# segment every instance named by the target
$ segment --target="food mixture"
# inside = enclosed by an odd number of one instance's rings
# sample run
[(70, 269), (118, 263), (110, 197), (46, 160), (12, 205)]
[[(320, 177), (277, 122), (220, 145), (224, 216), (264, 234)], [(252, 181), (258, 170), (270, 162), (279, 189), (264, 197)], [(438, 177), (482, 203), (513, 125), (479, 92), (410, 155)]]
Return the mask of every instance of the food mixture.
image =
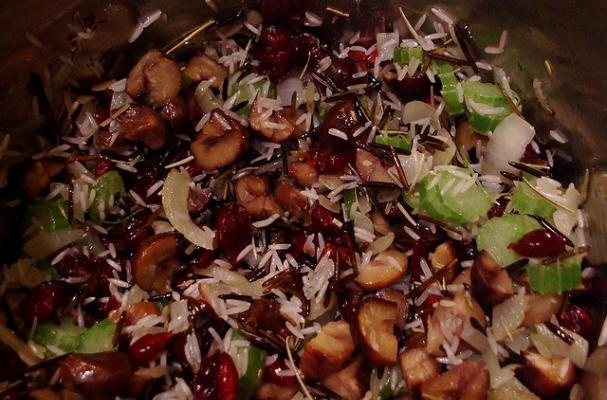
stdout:
[[(124, 71), (107, 72), (93, 84), (72, 88), (66, 99), (66, 119), (57, 129), (60, 142), (33, 156), (21, 172), (23, 235), (22, 258), (2, 270), (0, 339), (2, 399), (119, 399), (135, 398), (212, 400), (285, 399), (583, 399), (594, 373), (604, 372), (606, 353), (593, 350), (607, 341), (604, 315), (596, 300), (607, 288), (607, 279), (583, 260), (589, 248), (583, 207), (588, 183), (558, 182), (551, 171), (560, 160), (552, 145), (567, 141), (560, 131), (538, 132), (528, 120), (516, 88), (531, 82), (511, 82), (507, 72), (490, 62), (507, 50), (507, 32), (480, 52), (465, 25), (439, 7), (425, 13), (400, 8), (394, 20), (362, 11), (331, 8), (312, 11), (286, 1), (267, 1), (224, 22), (220, 14), (167, 46), (148, 47)], [(161, 10), (141, 20), (131, 40), (161, 16)]]

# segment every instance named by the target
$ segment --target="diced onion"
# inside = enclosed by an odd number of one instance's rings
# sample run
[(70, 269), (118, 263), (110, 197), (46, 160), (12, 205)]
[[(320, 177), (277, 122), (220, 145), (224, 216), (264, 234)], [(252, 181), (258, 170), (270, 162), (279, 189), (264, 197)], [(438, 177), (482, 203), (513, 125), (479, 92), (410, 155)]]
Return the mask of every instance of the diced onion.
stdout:
[(394, 240), (395, 236), (393, 232), (388, 232), (388, 234), (384, 236), (378, 238), (370, 244), (369, 249), (374, 255), (380, 253), (389, 248), (392, 244)]
[(80, 229), (69, 229), (67, 230), (60, 230), (51, 232), (47, 231), (41, 231), (29, 240), (23, 247), (23, 251), (28, 255), (35, 260), (40, 260), (50, 256), (57, 251), (70, 244), (82, 238), (85, 232)]
[(305, 99), (303, 82), (297, 77), (290, 77), (277, 84), (276, 89), (277, 94), (282, 106), (290, 106), (293, 93), (297, 93), (297, 105), (301, 104)]
[(205, 113), (209, 113), (215, 109), (222, 107), (221, 103), (211, 90), (211, 87), (213, 83), (212, 81), (201, 81), (196, 88), (195, 92), (195, 96), (197, 103), (201, 109)]
[(532, 140), (535, 135), (535, 129), (526, 121), (514, 113), (507, 117), (499, 124), (490, 138), (482, 165), (482, 170), (483, 174), (499, 176), (501, 171), (506, 171), (516, 173), (516, 169), (508, 164), (511, 161), (518, 161), (523, 155), (527, 146)]
[(511, 297), (493, 308), (492, 320), (493, 322), (493, 332), (495, 337), (498, 341), (510, 336), (521, 324), (524, 320), (528, 302), (528, 297), (522, 293)]
[(204, 226), (201, 228), (194, 224), (188, 212), (188, 199), (191, 179), (186, 172), (181, 172), (176, 169), (172, 169), (169, 173), (165, 181), (162, 191), (162, 204), (166, 215), (169, 221), (175, 228), (179, 232), (188, 240), (192, 243), (203, 248), (211, 250), (214, 249), (214, 242), (215, 234), (211, 228)]
[(581, 368), (585, 365), (588, 353), (588, 349), (589, 345), (586, 339), (579, 335), (562, 327), (559, 328), (565, 332), (574, 339), (573, 343), (571, 346), (554, 334), (543, 324), (537, 324), (536, 329), (537, 333), (530, 336), (536, 348), (542, 347), (550, 352), (551, 354), (564, 357), (568, 357), (575, 365)]

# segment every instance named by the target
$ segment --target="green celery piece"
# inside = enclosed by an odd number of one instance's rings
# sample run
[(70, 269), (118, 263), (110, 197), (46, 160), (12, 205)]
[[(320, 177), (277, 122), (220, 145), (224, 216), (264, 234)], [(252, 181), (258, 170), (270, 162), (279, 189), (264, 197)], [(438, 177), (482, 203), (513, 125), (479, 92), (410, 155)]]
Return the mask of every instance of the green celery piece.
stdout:
[[(461, 191), (455, 194), (458, 185), (462, 184), (463, 178), (453, 176), (450, 172), (441, 172), (441, 179), (437, 186), (444, 187), (450, 179), (455, 179), (455, 183), (447, 190), (442, 195), (444, 205), (456, 214), (466, 223), (474, 223), (482, 216), (486, 215), (490, 209), (492, 204), (492, 200), (488, 193), (475, 181), (465, 192)], [(468, 169), (460, 168), (460, 172), (468, 173)]]
[(97, 323), (82, 333), (77, 350), (78, 352), (85, 353), (96, 353), (110, 351), (114, 350), (113, 338), (116, 330), (116, 324), (108, 318)]
[(421, 63), (424, 59), (424, 53), (422, 48), (419, 46), (417, 47), (398, 47), (394, 49), (393, 58), (395, 63), (402, 65), (407, 65), (412, 58), (416, 58)]
[[(234, 94), (240, 91), (240, 92), (234, 103), (234, 106), (237, 106), (243, 103), (251, 101), (252, 104), (253, 99), (251, 99), (252, 94), (250, 88), (248, 84), (243, 85), (239, 82), (235, 82), (232, 87), (231, 93)], [(273, 98), (276, 96), (274, 87), (270, 84), (267, 92), (262, 91), (269, 79), (265, 78), (251, 85), (264, 97), (268, 97)], [(250, 112), (251, 104), (247, 104), (235, 112), (242, 116), (247, 116)]]
[(126, 192), (123, 180), (119, 173), (116, 171), (108, 171), (97, 178), (96, 182), (93, 186), (93, 188), (96, 192), (96, 196), (89, 210), (89, 214), (94, 221), (100, 221), (99, 208), (101, 204), (107, 204), (111, 195), (117, 196), (115, 195), (123, 196)]
[(29, 206), (28, 213), (29, 219), (34, 220), (41, 225), (44, 230), (52, 231), (71, 228), (73, 226), (68, 219), (68, 201), (59, 196), (49, 200), (41, 200), (35, 202)]
[[(509, 205), (515, 210), (522, 214), (539, 216), (546, 219), (551, 218), (556, 209), (556, 208), (535, 192), (524, 182), (519, 182), (512, 193), (512, 197)], [(529, 177), (530, 182), (534, 185), (536, 178)]]
[(412, 145), (412, 141), (408, 135), (400, 134), (394, 134), (382, 133), (374, 137), (374, 142), (380, 145), (386, 146), (405, 151), (411, 150)]
[(498, 114), (490, 115), (483, 115), (473, 110), (468, 105), (466, 108), (466, 114), (471, 127), (478, 133), (486, 135), (497, 127), (501, 121), (514, 111), (507, 99), (496, 85), (488, 83), (476, 82), (462, 82), (464, 94), (464, 98), (472, 100), (478, 103), (493, 107), (502, 107), (504, 110)]
[(441, 191), (441, 185), (439, 184), (442, 177), (439, 174), (439, 182), (430, 187), (430, 184), (434, 179), (436, 175), (432, 174), (428, 174), (419, 184), (420, 202), (420, 208), (424, 211), (431, 217), (440, 221), (452, 224), (459, 225), (464, 224), (465, 220), (445, 205)]
[(579, 285), (581, 281), (581, 264), (579, 260), (567, 260), (564, 262), (558, 262), (548, 265), (528, 265), (527, 270), (530, 281), (530, 285), (532, 289), (542, 294), (552, 293), (557, 294), (573, 289)]
[(357, 190), (355, 189), (349, 189), (345, 191), (344, 190), (344, 195), (343, 197), (344, 201), (344, 205), (347, 215), (349, 216), (353, 205), (358, 201), (358, 197)]
[(37, 324), (33, 339), (36, 343), (46, 346), (54, 346), (66, 352), (72, 352), (77, 350), (80, 343), (80, 336), (86, 329), (75, 325), (70, 318), (64, 317), (61, 320), (59, 325), (48, 321), (40, 322)]
[[(239, 378), (237, 390), (239, 400), (247, 400), (252, 398), (256, 390), (261, 383), (265, 366), (266, 352), (263, 350), (253, 345), (248, 345), (248, 360), (246, 372)], [(234, 339), (239, 340), (246, 339), (238, 330), (234, 335)]]
[(382, 381), (378, 395), (381, 400), (387, 400), (393, 398), (392, 381), (392, 368), (385, 368), (383, 374)]
[(499, 218), (492, 218), (480, 227), (476, 240), (478, 251), (484, 250), (488, 251), (495, 260), (503, 267), (523, 258), (507, 246), (518, 241), (526, 234), (534, 230), (540, 229), (541, 225), (533, 218), (525, 215), (515, 214), (509, 214)]

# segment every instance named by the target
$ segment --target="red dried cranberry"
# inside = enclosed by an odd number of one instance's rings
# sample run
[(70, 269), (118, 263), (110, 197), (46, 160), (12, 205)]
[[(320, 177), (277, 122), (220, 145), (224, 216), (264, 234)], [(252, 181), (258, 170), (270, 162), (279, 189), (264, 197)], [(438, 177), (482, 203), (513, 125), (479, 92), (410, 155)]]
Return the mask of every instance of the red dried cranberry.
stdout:
[(95, 167), (95, 175), (98, 177), (109, 171), (111, 166), (111, 162), (109, 160), (103, 159), (99, 159), (101, 160), (97, 160)]
[(80, 253), (78, 253), (65, 255), (55, 266), (56, 269), (59, 275), (66, 278), (81, 278), (86, 279), (77, 285), (80, 291), (85, 295), (93, 295), (96, 293), (98, 286), (98, 270), (93, 262)]
[(281, 29), (275, 26), (269, 26), (262, 30), (260, 41), (254, 51), (254, 56), (260, 63), (261, 70), (269, 76), (271, 80), (275, 82), (280, 80), (293, 66), (295, 59), (295, 46), (291, 42), (287, 33)]
[(99, 124), (106, 120), (110, 117), (110, 105), (108, 104), (104, 104), (106, 105), (99, 106), (94, 114), (95, 121)]
[(319, 232), (325, 234), (331, 234), (336, 233), (341, 229), (332, 221), (338, 216), (320, 205), (315, 205), (311, 212), (311, 229), (315, 232)]
[(291, 243), (291, 247), (289, 248), (289, 252), (294, 258), (298, 258), (303, 252), (303, 248), (308, 236), (306, 234), (303, 230), (294, 230), (289, 232), (289, 243)]
[(243, 206), (235, 203), (221, 206), (217, 211), (217, 231), (219, 247), (232, 263), (235, 262), (238, 255), (251, 241), (253, 232), (251, 217)]
[(238, 373), (230, 355), (226, 353), (217, 353), (203, 360), (200, 367), (193, 380), (192, 389), (195, 400), (237, 400)]
[(503, 216), (505, 212), (508, 202), (507, 198), (501, 197), (495, 201), (490, 209), (487, 214), (489, 219), (493, 218), (497, 218)]
[(520, 255), (526, 257), (533, 257), (537, 258), (548, 257), (555, 257), (565, 251), (566, 245), (565, 240), (560, 236), (546, 229), (540, 229), (529, 232), (518, 241), (518, 242), (510, 244), (508, 247)]
[(560, 316), (560, 322), (562, 326), (588, 339), (592, 337), (595, 333), (595, 324), (592, 315), (585, 309), (576, 305), (570, 305), (566, 311)]
[(416, 100), (424, 101), (429, 97), (432, 84), (426, 75), (427, 74), (417, 73), (412, 77), (407, 74), (403, 80), (394, 79), (387, 81), (388, 85), (399, 97), (399, 98), (405, 102)]
[(310, 57), (310, 66), (312, 70), (318, 70), (322, 64), (322, 60), (327, 57), (331, 57), (331, 64), (325, 69), (323, 73), (334, 85), (343, 90), (346, 90), (348, 86), (358, 83), (364, 83), (364, 80), (353, 78), (353, 74), (356, 73), (356, 66), (353, 60), (348, 58), (339, 58), (321, 48), (318, 44), (311, 46), (309, 51)]
[(341, 146), (337, 148), (333, 148), (329, 146), (320, 146), (315, 148), (312, 154), (313, 165), (320, 174), (331, 174), (338, 173), (344, 169), (354, 158), (355, 153), (353, 149), (348, 146)]
[(363, 291), (356, 289), (346, 289), (338, 294), (338, 304), (339, 310), (342, 316), (345, 320), (349, 322), (353, 322), (355, 318), (357, 310), (358, 310), (362, 302), (363, 296)]
[(21, 302), (20, 307), (21, 316), (27, 321), (31, 321), (36, 318), (40, 321), (45, 321), (50, 319), (55, 315), (59, 308), (65, 306), (69, 301), (74, 292), (73, 288), (67, 283), (63, 281), (50, 281), (42, 283), (31, 289), (26, 298)]
[(296, 377), (289, 375), (283, 373), (289, 370), (284, 360), (279, 358), (271, 364), (265, 367), (264, 374), (264, 379), (271, 383), (275, 384), (279, 386), (286, 387), (293, 386), (297, 384)]
[(147, 238), (153, 235), (154, 232), (151, 226), (149, 226), (148, 222), (152, 215), (149, 211), (145, 210), (134, 214), (129, 214), (126, 219), (115, 227), (109, 235), (109, 241), (114, 244), (117, 251), (122, 252), (128, 252), (133, 251)]
[(148, 334), (140, 338), (129, 347), (128, 354), (129, 359), (134, 365), (143, 366), (154, 360), (165, 348), (172, 335), (170, 332), (161, 332), (163, 333), (152, 334)]
[(375, 61), (377, 58), (378, 54), (376, 50), (373, 50), (369, 55), (365, 52), (361, 51), (355, 51), (351, 50), (350, 52), (349, 50), (348, 57), (349, 57), (355, 61), (363, 63), (369, 66), (373, 65)]

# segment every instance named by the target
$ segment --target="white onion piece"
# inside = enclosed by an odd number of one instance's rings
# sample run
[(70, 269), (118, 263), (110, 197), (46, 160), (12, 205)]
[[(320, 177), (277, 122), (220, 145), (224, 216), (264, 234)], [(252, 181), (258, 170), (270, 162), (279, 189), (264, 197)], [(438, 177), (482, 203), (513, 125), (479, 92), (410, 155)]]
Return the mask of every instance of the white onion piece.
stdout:
[(484, 351), (488, 348), (489, 344), (486, 336), (481, 332), (475, 328), (468, 322), (464, 324), (464, 327), (460, 336), (462, 340), (463, 340), (476, 350), (480, 352)]
[[(425, 177), (432, 168), (433, 162), (433, 156), (429, 156), (416, 150), (413, 150), (410, 155), (405, 155), (399, 154), (398, 157), (408, 182), (410, 186), (414, 186), (418, 182)], [(393, 172), (393, 176), (398, 176), (395, 167), (390, 167), (389, 171)]]
[(343, 184), (342, 180), (337, 176), (335, 175), (328, 175), (324, 174), (319, 176), (318, 180), (319, 184), (324, 185), (327, 189), (331, 190), (335, 190), (335, 189)]
[(524, 320), (528, 302), (528, 296), (522, 293), (520, 293), (511, 297), (493, 308), (492, 317), (492, 321), (493, 333), (497, 342), (508, 337), (521, 325)]
[(421, 120), (433, 118), (436, 110), (432, 106), (427, 103), (420, 101), (415, 100), (407, 103), (404, 106), (402, 122), (406, 124), (413, 122), (420, 122)]
[(536, 329), (537, 333), (531, 335), (532, 341), (536, 347), (542, 347), (547, 350), (552, 354), (569, 358), (574, 364), (580, 368), (584, 367), (587, 358), (589, 345), (587, 340), (581, 336), (573, 332), (562, 327), (559, 328), (565, 332), (574, 339), (574, 343), (570, 346), (565, 342), (553, 333), (543, 324), (537, 324)]
[(535, 135), (535, 128), (516, 114), (514, 113), (507, 117), (497, 126), (488, 143), (486, 152), (482, 164), (482, 170), (483, 174), (492, 175), (500, 175), (500, 171), (506, 171), (515, 173), (518, 171), (507, 163), (511, 161), (518, 161), (523, 155), (527, 146), (532, 140)]
[(372, 233), (374, 232), (374, 226), (372, 220), (364, 214), (360, 212), (356, 211), (352, 211), (351, 214), (354, 226)]
[(202, 80), (198, 85), (195, 90), (195, 97), (198, 105), (204, 113), (209, 113), (215, 109), (223, 107), (220, 101), (214, 94), (211, 89), (213, 82), (209, 80)]
[(338, 202), (331, 202), (327, 197), (323, 195), (319, 195), (319, 204), (326, 209), (334, 213), (340, 213), (341, 211), (340, 203)]
[(284, 80), (276, 85), (276, 89), (277, 95), (281, 102), (281, 106), (290, 106), (293, 94), (293, 93), (297, 93), (297, 105), (300, 105), (305, 99), (303, 82), (297, 77), (289, 77)]
[(23, 251), (28, 255), (35, 260), (40, 260), (50, 256), (57, 251), (70, 244), (82, 238), (85, 232), (80, 229), (66, 229), (68, 230), (46, 231), (41, 231), (29, 240), (23, 247)]
[(256, 298), (262, 297), (264, 291), (262, 284), (262, 280), (258, 280), (250, 282), (242, 275), (227, 268), (214, 264), (203, 270), (202, 274), (213, 278), (217, 278), (220, 282), (220, 283), (209, 285), (217, 288), (220, 292), (223, 287), (228, 293), (232, 292), (237, 294), (246, 295)]
[(3, 295), (8, 288), (21, 287), (32, 288), (42, 283), (51, 279), (51, 277), (49, 273), (39, 268), (34, 267), (31, 260), (27, 258), (23, 258), (16, 261), (13, 265), (3, 267), (3, 279), (0, 285), (0, 295)]
[(0, 341), (9, 348), (18, 354), (21, 359), (26, 365), (31, 366), (36, 364), (41, 361), (41, 357), (40, 357), (32, 350), (30, 346), (21, 339), (10, 330), (2, 323), (0, 323)]
[(533, 393), (517, 379), (513, 378), (503, 383), (503, 384), (489, 392), (488, 397), (489, 400), (540, 400), (540, 398)]
[(201, 228), (194, 224), (188, 212), (188, 199), (190, 187), (190, 178), (186, 172), (181, 172), (176, 169), (172, 169), (169, 173), (165, 181), (162, 191), (162, 204), (166, 215), (169, 221), (175, 228), (179, 232), (184, 235), (186, 239), (200, 247), (211, 250), (214, 249), (214, 243), (215, 233), (209, 227), (205, 226)]

